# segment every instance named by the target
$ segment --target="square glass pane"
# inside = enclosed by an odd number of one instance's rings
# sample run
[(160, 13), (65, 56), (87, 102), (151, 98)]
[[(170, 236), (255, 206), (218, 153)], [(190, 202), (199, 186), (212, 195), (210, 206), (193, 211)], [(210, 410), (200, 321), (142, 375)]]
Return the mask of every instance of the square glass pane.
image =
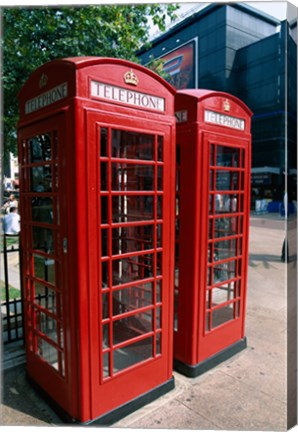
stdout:
[(42, 251), (49, 254), (53, 254), (55, 249), (54, 245), (54, 241), (53, 232), (52, 230), (46, 228), (33, 226), (32, 229), (32, 239), (33, 243), (32, 245), (33, 249)]
[(226, 171), (222, 171), (218, 170), (217, 172), (216, 170), (216, 182), (215, 187), (216, 185), (216, 190), (227, 190), (225, 191), (232, 190), (238, 190), (240, 189), (239, 178), (239, 174), (238, 172)]
[(239, 211), (238, 207), (238, 203), (239, 195), (235, 194), (216, 194), (215, 197), (215, 213), (232, 213), (237, 212)]
[(239, 148), (234, 148), (226, 146), (217, 145), (216, 148), (216, 165), (218, 166), (233, 167), (239, 167), (240, 157), (240, 152)]
[[(242, 216), (240, 217), (221, 217), (210, 221), (209, 230), (209, 238), (216, 238), (225, 237), (240, 233), (242, 232)], [(212, 228), (212, 224), (214, 224), (214, 232), (213, 234)]]
[(147, 196), (132, 196), (122, 195), (120, 196), (113, 196), (112, 200), (113, 222), (116, 223), (131, 222), (135, 221), (150, 220), (154, 219), (154, 197), (149, 195)]
[(114, 286), (134, 281), (148, 278), (153, 276), (154, 273), (153, 256), (152, 254), (145, 254), (147, 255), (133, 256), (128, 258), (124, 258), (119, 260), (114, 260), (112, 264), (113, 278), (113, 284)]
[(213, 288), (212, 291), (212, 305), (213, 307), (217, 305), (221, 304), (233, 299), (234, 297), (235, 281), (230, 283), (223, 284), (219, 287)]
[(157, 280), (156, 283), (156, 303), (160, 303), (162, 298), (162, 282), (161, 280)]
[(55, 284), (55, 262), (53, 259), (49, 259), (38, 255), (33, 255), (34, 269), (34, 276), (37, 278), (44, 280), (53, 284)]
[(58, 338), (57, 334), (58, 324), (56, 320), (41, 311), (37, 310), (36, 311), (36, 329), (48, 337), (56, 343), (58, 343)]
[(235, 278), (236, 274), (236, 261), (231, 261), (226, 263), (220, 264), (214, 264), (213, 271), (213, 284), (223, 281), (229, 280), (230, 279)]
[(212, 258), (210, 255), (210, 261), (208, 262), (214, 261), (214, 262), (237, 256), (237, 242), (236, 238), (231, 240), (225, 240), (217, 242), (214, 243), (213, 248), (213, 254)]
[(112, 129), (112, 157), (117, 158), (133, 159), (144, 160), (154, 160), (154, 135), (145, 134), (134, 132)]
[(121, 314), (130, 311), (149, 306), (153, 304), (153, 282), (149, 282), (151, 283), (141, 284), (134, 286), (128, 287), (122, 290), (118, 290), (113, 292), (113, 316)]
[(41, 166), (37, 166), (33, 167), (30, 170), (31, 182), (31, 187), (30, 191), (33, 192), (43, 193), (44, 192), (51, 192), (52, 190), (52, 169), (51, 165), (45, 165)]
[(31, 138), (29, 141), (29, 145), (30, 161), (32, 163), (44, 161), (48, 161), (52, 159), (51, 140), (51, 134), (49, 133), (45, 133)]
[(234, 305), (233, 303), (231, 304), (223, 307), (212, 311), (212, 329), (216, 328), (216, 327), (234, 319)]
[(50, 312), (57, 315), (58, 318), (62, 315), (62, 311), (58, 310), (57, 303), (57, 297), (59, 297), (59, 294), (55, 294), (57, 293), (52, 289), (40, 283), (34, 282), (33, 287), (34, 285), (34, 303), (46, 309)]
[(152, 309), (144, 312), (139, 313), (113, 322), (113, 344), (115, 345), (122, 342), (127, 341), (133, 338), (147, 333), (153, 331), (153, 313)]
[(36, 222), (40, 222), (45, 223), (52, 224), (54, 219), (53, 203), (53, 199), (48, 197), (47, 198), (35, 197), (33, 198), (32, 199), (32, 220)]
[(112, 191), (154, 191), (154, 165), (143, 165), (120, 163), (112, 163)]
[(134, 343), (120, 349), (114, 350), (114, 374), (120, 371), (144, 361), (153, 357), (153, 337), (150, 337)]
[(59, 370), (58, 361), (58, 350), (51, 345), (39, 336), (37, 339), (37, 354), (41, 357), (49, 364), (55, 369), (58, 371)]
[(116, 228), (111, 231), (113, 236), (112, 241), (113, 255), (123, 254), (125, 253), (144, 250), (153, 249), (154, 247), (154, 225), (145, 225), (141, 226), (133, 226)]

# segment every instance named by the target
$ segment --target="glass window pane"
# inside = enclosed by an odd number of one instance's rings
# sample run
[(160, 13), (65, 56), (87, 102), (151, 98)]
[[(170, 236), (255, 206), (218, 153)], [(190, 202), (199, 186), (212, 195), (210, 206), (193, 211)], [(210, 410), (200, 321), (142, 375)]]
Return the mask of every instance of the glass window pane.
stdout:
[(55, 291), (44, 285), (40, 283), (34, 282), (34, 303), (38, 305), (43, 307), (49, 311), (55, 314), (59, 317), (61, 316), (61, 309), (59, 312), (57, 305), (57, 295)]
[(43, 312), (38, 310), (36, 310), (36, 329), (44, 334), (52, 340), (57, 343), (58, 343), (58, 339), (57, 334), (58, 325), (57, 321)]
[(161, 353), (161, 340), (162, 336), (161, 333), (157, 333), (156, 336), (156, 355), (162, 354)]
[(237, 255), (237, 242), (236, 238), (231, 240), (224, 240), (219, 242), (215, 242), (214, 244), (213, 251), (213, 256), (209, 256), (210, 260), (209, 262), (216, 261), (224, 260), (224, 259), (233, 257)]
[(219, 287), (213, 288), (212, 291), (212, 305), (213, 307), (222, 303), (224, 303), (234, 298), (234, 294), (236, 283), (237, 282), (230, 282), (232, 283), (227, 283), (223, 284)]
[(233, 167), (239, 167), (240, 157), (239, 159), (240, 152), (239, 148), (235, 148), (224, 146), (217, 145), (216, 148), (216, 165), (218, 166)]
[(223, 307), (212, 311), (212, 329), (213, 329), (224, 323), (234, 319), (234, 305), (233, 303), (231, 304)]
[(51, 142), (51, 135), (50, 133), (46, 133), (30, 138), (29, 142), (30, 162), (33, 163), (43, 161), (47, 161), (52, 159)]
[(107, 261), (101, 263), (102, 277), (102, 287), (104, 288), (108, 287), (109, 283), (109, 273), (108, 268), (109, 270), (109, 262), (105, 262)]
[(163, 138), (162, 136), (158, 136), (158, 161), (162, 161), (164, 160), (163, 151)]
[(152, 249), (154, 248), (154, 225), (148, 225), (144, 226), (138, 226), (122, 227), (113, 229), (112, 232), (113, 237), (112, 241), (113, 255), (123, 254), (129, 252), (145, 250)]
[(101, 180), (100, 189), (104, 191), (107, 191), (108, 189), (108, 163), (106, 162), (101, 162), (100, 165), (100, 176)]
[(158, 166), (157, 169), (157, 190), (162, 191), (163, 189), (163, 168), (162, 166)]
[(101, 128), (100, 133), (100, 155), (103, 157), (108, 156), (108, 129), (106, 128)]
[(102, 318), (103, 320), (109, 318), (109, 293), (107, 292), (102, 294)]
[(148, 306), (153, 303), (153, 282), (149, 282), (151, 283), (141, 284), (134, 286), (128, 287), (122, 290), (118, 290), (113, 292), (113, 315), (116, 315)]
[(52, 167), (49, 165), (42, 165), (44, 166), (39, 166), (33, 167), (30, 169), (31, 175), (31, 187), (30, 191), (33, 192), (43, 193), (44, 192), (51, 192), (52, 190)]
[(53, 210), (53, 199), (51, 198), (47, 198), (35, 197), (33, 198), (32, 199), (32, 220), (36, 222), (50, 223), (51, 224), (53, 223), (53, 219), (54, 215)]
[(59, 370), (58, 363), (58, 351), (53, 346), (48, 343), (43, 339), (39, 337), (37, 339), (38, 343), (36, 344), (38, 345), (37, 352), (40, 357), (41, 357), (48, 363), (57, 370)]
[[(209, 230), (209, 238), (217, 238), (224, 237), (236, 234), (242, 232), (242, 216), (240, 217), (231, 217), (217, 218), (212, 221), (213, 220), (210, 221)], [(214, 236), (212, 233), (212, 224), (214, 224)]]
[(109, 324), (105, 324), (102, 326), (103, 338), (103, 347), (104, 349), (109, 347), (110, 343), (109, 330)]
[(236, 275), (236, 261), (226, 262), (228, 263), (218, 264), (214, 264), (213, 271), (213, 283), (215, 283), (231, 279), (235, 277)]
[(105, 378), (110, 376), (110, 369), (109, 362), (110, 354), (108, 353), (104, 353), (103, 356), (103, 377)]
[(113, 322), (113, 345), (129, 340), (133, 338), (147, 333), (153, 330), (153, 316), (152, 309), (145, 312), (139, 313)]
[(131, 159), (146, 160), (154, 160), (154, 135), (144, 134), (133, 132), (117, 130), (113, 129), (112, 132), (112, 157), (119, 158)]
[(55, 261), (52, 259), (48, 259), (44, 257), (37, 255), (33, 255), (34, 261), (34, 276), (37, 278), (42, 279), (53, 284), (55, 284)]
[(49, 229), (40, 227), (33, 226), (32, 229), (32, 237), (33, 243), (32, 245), (33, 249), (40, 250), (49, 254), (53, 254), (54, 250), (54, 242), (53, 231)]
[(217, 172), (216, 170), (216, 190), (237, 190), (240, 188), (239, 181), (239, 174), (238, 172), (226, 171), (222, 171), (218, 170)]
[(150, 337), (143, 340), (129, 345), (120, 349), (116, 349), (114, 352), (114, 373), (118, 372), (124, 369), (139, 363), (143, 361), (153, 357), (153, 337)]
[(240, 211), (238, 208), (238, 195), (234, 194), (216, 194), (215, 197), (215, 213), (231, 213)]
[(117, 223), (126, 222), (148, 220), (154, 219), (154, 196), (131, 196), (123, 195), (121, 196), (112, 196), (113, 222)]
[(101, 199), (101, 223), (104, 224), (108, 223), (108, 197), (106, 196), (102, 196)]
[(113, 269), (113, 285), (117, 285), (151, 277), (153, 276), (154, 267), (153, 264), (153, 254), (145, 254), (147, 255), (134, 256), (113, 261), (112, 265)]
[(108, 233), (109, 233), (108, 229), (102, 229), (101, 232), (101, 242), (102, 256), (108, 256)]
[(154, 191), (154, 166), (150, 165), (124, 164), (125, 163), (112, 163), (112, 190), (115, 191)]

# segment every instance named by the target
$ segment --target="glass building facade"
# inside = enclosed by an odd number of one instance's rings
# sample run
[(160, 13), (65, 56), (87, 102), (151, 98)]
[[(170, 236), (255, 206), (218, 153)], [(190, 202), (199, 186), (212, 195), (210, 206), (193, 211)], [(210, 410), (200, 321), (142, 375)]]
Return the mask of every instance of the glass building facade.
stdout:
[(297, 19), (280, 21), (247, 5), (238, 3), (228, 4), (212, 4), (187, 18), (153, 41), (150, 49), (143, 49), (138, 54), (140, 61), (145, 65), (154, 59), (161, 58), (168, 80), (177, 88), (198, 88), (225, 91), (242, 99), (254, 113), (252, 121), (253, 150), (252, 167), (252, 207), (256, 199), (268, 199), (279, 202), (283, 199), (286, 175), (288, 180), (289, 200), (296, 200), (297, 129)]

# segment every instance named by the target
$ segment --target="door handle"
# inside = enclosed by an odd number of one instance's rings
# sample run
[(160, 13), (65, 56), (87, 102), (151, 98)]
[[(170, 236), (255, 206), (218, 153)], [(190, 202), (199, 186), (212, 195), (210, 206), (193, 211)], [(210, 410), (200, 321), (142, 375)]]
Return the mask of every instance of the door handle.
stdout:
[(63, 250), (64, 254), (67, 254), (68, 250), (68, 242), (67, 238), (63, 238)]

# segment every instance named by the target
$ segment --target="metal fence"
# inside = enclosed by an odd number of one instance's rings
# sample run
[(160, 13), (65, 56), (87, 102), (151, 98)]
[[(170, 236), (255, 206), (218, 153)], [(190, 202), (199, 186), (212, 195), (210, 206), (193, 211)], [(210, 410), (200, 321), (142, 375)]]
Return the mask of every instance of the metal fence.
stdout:
[[(19, 235), (2, 235), (1, 266), (1, 274), (3, 271), (4, 281), (1, 279), (1, 307), (2, 329), (2, 339), (3, 343), (8, 343), (23, 339), (23, 318), (22, 295), (22, 289), (20, 277), (21, 273), (21, 268)], [(10, 257), (13, 257), (15, 262), (13, 268), (10, 264)]]

